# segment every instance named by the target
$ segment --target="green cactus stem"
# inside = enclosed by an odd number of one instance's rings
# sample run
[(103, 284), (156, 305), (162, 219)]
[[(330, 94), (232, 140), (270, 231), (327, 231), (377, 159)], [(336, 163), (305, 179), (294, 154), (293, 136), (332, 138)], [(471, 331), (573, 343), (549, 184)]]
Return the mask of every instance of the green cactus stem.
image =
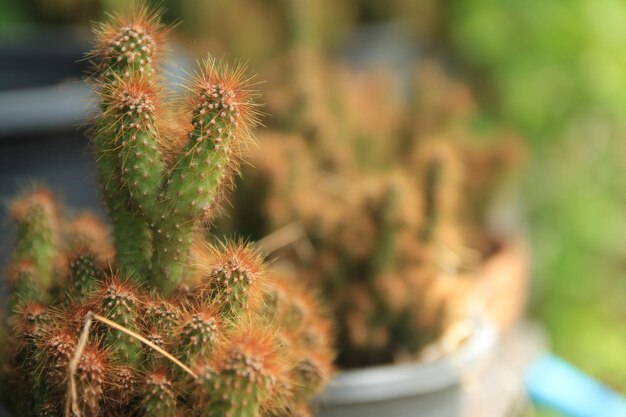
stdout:
[(106, 132), (101, 131), (94, 135), (92, 140), (98, 173), (100, 179), (103, 199), (113, 226), (113, 237), (116, 250), (116, 262), (120, 270), (131, 275), (140, 281), (149, 274), (152, 254), (152, 232), (148, 223), (129, 202), (130, 194), (122, 185), (117, 166), (117, 159), (110, 144), (106, 138)]
[(166, 210), (155, 227), (155, 256), (153, 260), (154, 278), (164, 292), (170, 292), (183, 278), (194, 233), (201, 223), (215, 215), (217, 198), (231, 182), (231, 178), (236, 168), (240, 151), (251, 139), (250, 130), (256, 123), (256, 114), (253, 103), (254, 93), (249, 91), (242, 66), (228, 67), (217, 63), (209, 58), (203, 62), (200, 70), (189, 87), (192, 112), (188, 141), (176, 158), (168, 175), (162, 203)]
[(205, 392), (212, 392), (215, 397), (213, 407), (205, 410), (202, 416), (213, 417), (223, 416), (236, 417), (260, 417), (261, 406), (270, 397), (279, 377), (281, 370), (277, 343), (270, 333), (265, 334), (249, 329), (243, 329), (239, 333), (232, 335), (230, 342), (222, 347), (221, 351), (216, 354), (217, 362), (217, 375), (204, 386)]
[(74, 254), (69, 257), (69, 279), (68, 286), (73, 289), (72, 294), (79, 299), (83, 299), (88, 295), (96, 290), (104, 281), (105, 275), (103, 268), (94, 254), (88, 251), (82, 251)]
[(119, 147), (116, 151), (121, 183), (128, 191), (132, 199), (133, 204), (146, 216), (149, 222), (153, 223), (158, 216), (158, 206), (154, 204), (160, 192), (164, 168), (164, 164), (159, 146), (160, 138), (156, 124), (158, 115), (157, 110), (158, 98), (157, 86), (145, 77), (120, 79), (112, 85), (104, 84), (102, 93), (105, 112), (103, 116), (106, 120), (111, 120), (116, 129), (111, 138), (112, 146)]
[(220, 322), (222, 319), (216, 309), (209, 306), (201, 306), (188, 312), (182, 322), (182, 328), (178, 331), (177, 338), (179, 342), (178, 346), (179, 356), (188, 362), (191, 363), (194, 358), (201, 357), (205, 357), (213, 352), (219, 340), (222, 325)]
[(59, 232), (60, 223), (57, 204), (53, 196), (42, 188), (38, 187), (30, 191), (26, 192), (23, 196), (13, 201), (10, 208), (11, 215), (16, 225), (15, 249), (12, 258), (12, 263), (29, 262), (32, 266), (33, 272), (39, 282), (37, 285), (44, 289), (49, 288), (52, 283), (54, 264), (55, 258), (58, 252)]
[[(140, 304), (141, 302), (138, 290), (128, 283), (114, 277), (102, 284), (99, 290), (99, 298), (101, 301), (100, 310), (103, 316), (121, 325), (130, 330), (136, 331)], [(139, 341), (115, 329), (111, 329), (107, 331), (106, 341), (108, 345), (114, 348), (113, 354), (125, 363), (136, 365), (140, 358), (141, 347)]]
[[(166, 107), (159, 63), (166, 30), (157, 22), (158, 14), (139, 8), (129, 18), (115, 17), (97, 29), (97, 45), (90, 57), (94, 62), (92, 79), (101, 107), (90, 134), (103, 198), (113, 229), (110, 233), (101, 221), (83, 213), (60, 226), (57, 206), (50, 193), (40, 188), (17, 199), (11, 208), (17, 231), (16, 248), (7, 272), (11, 292), (8, 336), (2, 342), (3, 399), (15, 415), (26, 417), (58, 417), (69, 412), (86, 417), (122, 416), (145, 417), (209, 416), (256, 417), (306, 408), (306, 403), (321, 384), (312, 367), (298, 362), (307, 356), (302, 327), (280, 323), (286, 316), (268, 313), (265, 262), (251, 246), (238, 242), (211, 246), (200, 230), (206, 221), (214, 217), (225, 189), (232, 183), (243, 148), (252, 140), (250, 130), (256, 123), (254, 99), (241, 65), (230, 68), (209, 59), (201, 63), (196, 77), (189, 82), (189, 94), (175, 102), (190, 110), (184, 122), (171, 118), (184, 112)], [(325, 319), (319, 317), (319, 308), (315, 302), (302, 310), (302, 326)], [(291, 380), (298, 369), (303, 395), (292, 395)], [(319, 369), (330, 366), (333, 356), (327, 352)], [(300, 290), (291, 291), (294, 299), (305, 299)], [(330, 338), (318, 350), (330, 352)], [(291, 350), (280, 340), (293, 340)]]
[(221, 245), (214, 256), (217, 258), (215, 266), (206, 278), (204, 283), (203, 290), (207, 297), (220, 307), (224, 316), (234, 320), (244, 316), (247, 311), (255, 308), (261, 296), (260, 278), (263, 273), (263, 265), (260, 254), (249, 245)]

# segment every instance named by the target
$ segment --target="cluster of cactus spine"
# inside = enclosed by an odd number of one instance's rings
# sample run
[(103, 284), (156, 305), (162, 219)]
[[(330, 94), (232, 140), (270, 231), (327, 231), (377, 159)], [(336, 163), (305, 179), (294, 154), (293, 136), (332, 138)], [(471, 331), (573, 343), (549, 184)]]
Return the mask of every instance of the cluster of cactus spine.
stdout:
[[(100, 111), (91, 133), (103, 198), (111, 219), (113, 243), (109, 242), (107, 227), (89, 213), (67, 220), (52, 194), (40, 187), (25, 192), (12, 203), (11, 211), (16, 227), (15, 249), (6, 272), (11, 292), (6, 335), (3, 345), (3, 401), (19, 416), (151, 416), (160, 417), (191, 416), (299, 416), (308, 414), (307, 400), (329, 379), (332, 361), (331, 330), (317, 300), (303, 286), (266, 268), (262, 257), (249, 243), (204, 244), (199, 228), (218, 210), (217, 202), (235, 172), (241, 148), (252, 139), (250, 130), (255, 124), (254, 92), (249, 91), (241, 67), (231, 68), (209, 59), (201, 63), (183, 101), (189, 112), (166, 112), (159, 66), (167, 30), (158, 23), (159, 14), (140, 7), (128, 17), (113, 17), (96, 30), (97, 44), (91, 55), (95, 67), (91, 80), (99, 97)], [(189, 127), (176, 133), (177, 121), (169, 119), (170, 115), (185, 118)]]

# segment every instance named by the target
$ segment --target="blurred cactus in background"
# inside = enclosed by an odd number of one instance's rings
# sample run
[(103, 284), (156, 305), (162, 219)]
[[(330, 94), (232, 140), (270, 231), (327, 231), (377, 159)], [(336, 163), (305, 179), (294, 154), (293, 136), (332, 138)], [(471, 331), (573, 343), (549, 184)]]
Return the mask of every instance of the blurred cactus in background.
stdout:
[[(408, 102), (394, 93), (393, 77), (383, 71), (357, 72), (335, 63), (328, 63), (319, 51), (311, 50), (318, 69), (304, 68), (307, 85), (299, 88), (303, 78), (296, 74), (267, 100), (274, 117), (271, 131), (264, 132), (259, 150), (252, 152), (249, 168), (232, 196), (233, 210), (221, 227), (265, 242), (285, 228), (300, 228), (309, 243), (308, 250), (296, 245), (277, 248), (281, 261), (324, 289), (339, 324), (339, 365), (349, 367), (386, 363), (416, 357), (426, 346), (435, 344), (467, 317), (471, 299), (473, 275), (480, 273), (482, 262), (497, 249), (498, 242), (488, 233), (488, 213), (499, 187), (520, 163), (522, 145), (515, 136), (502, 132), (491, 133), (492, 141), (472, 128), (473, 106), (471, 95), (463, 85), (450, 79), (435, 63), (425, 63), (417, 69)], [(307, 106), (297, 106), (303, 99)]]
[(391, 19), (400, 23), (417, 46), (443, 57), (448, 66), (476, 89), (483, 125), (505, 123), (523, 134), (533, 157), (523, 185), (524, 207), (532, 244), (536, 278), (530, 312), (545, 325), (555, 352), (622, 392), (626, 392), (626, 356), (624, 287), (624, 212), (624, 133), (623, 113), (626, 95), (626, 63), (619, 52), (626, 37), (626, 3), (619, 0), (532, 0), (524, 3), (493, 0), (397, 0), (371, 10), (371, 21), (384, 22)]
[(160, 63), (168, 30), (159, 23), (159, 13), (138, 7), (129, 17), (113, 17), (96, 29), (97, 43), (90, 56), (94, 70), (90, 79), (98, 95), (101, 112), (93, 124), (91, 134), (103, 199), (113, 225), (111, 244), (107, 227), (89, 213), (67, 219), (52, 194), (39, 186), (25, 192), (10, 205), (16, 229), (15, 248), (6, 274), (11, 292), (2, 361), (4, 402), (19, 416), (183, 416), (307, 416), (307, 402), (330, 377), (332, 359), (330, 327), (317, 300), (303, 286), (267, 268), (260, 253), (248, 243), (205, 243), (198, 231), (218, 211), (218, 200), (231, 183), (243, 150), (252, 139), (251, 131), (256, 124), (255, 95), (241, 66), (228, 67), (209, 58), (201, 63), (177, 109), (172, 109), (161, 79)]
[(555, 353), (626, 394), (626, 315), (624, 267), (625, 226), (626, 220), (623, 201), (626, 196), (624, 164), (624, 108), (626, 104), (626, 62), (619, 52), (626, 37), (626, 3), (618, 0), (532, 1), (524, 5), (488, 0), (473, 2), (453, 0), (440, 12), (447, 32), (445, 47), (473, 83), (485, 86), (488, 92), (480, 98), (487, 118), (501, 120), (525, 133), (534, 158), (524, 189), (529, 226), (535, 257), (537, 282), (532, 311), (546, 326)]

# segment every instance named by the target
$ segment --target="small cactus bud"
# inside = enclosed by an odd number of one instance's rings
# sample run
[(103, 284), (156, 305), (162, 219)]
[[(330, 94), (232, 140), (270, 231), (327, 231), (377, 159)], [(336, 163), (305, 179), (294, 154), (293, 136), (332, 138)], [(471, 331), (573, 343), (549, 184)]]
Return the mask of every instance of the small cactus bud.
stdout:
[(48, 331), (48, 337), (42, 340), (43, 348), (48, 354), (48, 358), (52, 360), (50, 367), (59, 370), (65, 369), (69, 363), (76, 347), (77, 337), (70, 332), (61, 330)]
[(47, 328), (47, 326), (50, 322), (50, 314), (42, 304), (32, 301), (28, 301), (23, 304), (18, 306), (15, 316), (13, 325), (14, 327), (14, 334), (21, 339), (31, 340), (43, 334)]
[(112, 262), (115, 250), (110, 241), (110, 231), (103, 221), (93, 214), (88, 212), (84, 212), (71, 219), (66, 228), (66, 244), (70, 251), (74, 251), (81, 248), (87, 248), (94, 253), (101, 262)]
[(94, 345), (87, 345), (80, 357), (76, 372), (78, 399), (78, 405), (85, 417), (94, 417), (103, 416), (102, 410), (100, 404), (103, 399), (104, 387), (106, 383), (106, 378), (110, 376), (109, 359), (106, 352)]
[(166, 338), (169, 338), (180, 324), (182, 315), (181, 309), (169, 301), (163, 300), (153, 299), (148, 301), (145, 308), (144, 327), (153, 329)]
[(100, 294), (96, 292), (80, 300), (75, 300), (69, 297), (62, 310), (53, 310), (55, 323), (62, 323), (64, 328), (71, 332), (78, 337), (83, 330), (86, 317), (90, 311), (97, 311), (101, 302), (98, 298)]
[(228, 343), (222, 344), (214, 357), (214, 367), (216, 374), (213, 380), (209, 379), (194, 395), (202, 397), (207, 396), (212, 406), (203, 410), (203, 415), (212, 417), (223, 416), (260, 416), (261, 407), (269, 407), (271, 403), (271, 394), (283, 374), (284, 367), (280, 357), (277, 342), (272, 333), (258, 326), (248, 325), (230, 336)]
[(176, 395), (174, 391), (172, 382), (169, 378), (165, 370), (158, 370), (150, 371), (146, 376), (143, 389), (144, 393), (142, 401), (143, 408), (146, 416), (165, 417), (176, 417)]
[(82, 299), (92, 292), (95, 291), (105, 278), (105, 274), (102, 267), (99, 263), (96, 255), (89, 251), (81, 250), (77, 250), (77, 252), (69, 256), (69, 280), (68, 285), (78, 299)]
[(28, 300), (31, 301), (44, 301), (44, 292), (41, 286), (41, 281), (37, 278), (35, 269), (31, 261), (24, 259), (22, 261), (12, 264), (7, 271), (7, 280), (11, 294), (8, 303), (8, 310), (12, 312), (19, 302)]
[(129, 19), (116, 15), (108, 22), (102, 24), (94, 31), (97, 39), (97, 46), (90, 54), (95, 59), (93, 71), (104, 76), (114, 75), (128, 77), (134, 74), (150, 74), (155, 71), (155, 66), (163, 49), (165, 30), (158, 22), (161, 13), (139, 7), (133, 11)]
[(220, 336), (221, 329), (220, 316), (215, 308), (208, 306), (202, 306), (195, 308), (189, 308), (182, 321), (182, 325), (177, 333), (178, 349), (180, 357), (188, 361), (196, 356), (204, 356), (213, 351)]
[(23, 260), (31, 262), (41, 283), (41, 288), (46, 289), (51, 285), (54, 262), (58, 249), (60, 223), (57, 202), (50, 192), (42, 188), (38, 187), (26, 193), (11, 203), (10, 212), (17, 226), (15, 251), (13, 257), (13, 262), (18, 263)]
[(107, 380), (107, 384), (104, 395), (106, 398), (110, 398), (115, 405), (115, 407), (123, 410), (129, 407), (137, 392), (139, 383), (136, 370), (127, 366), (118, 366), (112, 369), (114, 376), (111, 380)]
[(202, 293), (211, 300), (223, 310), (223, 314), (232, 320), (243, 317), (246, 312), (255, 310), (262, 296), (262, 278), (264, 271), (261, 255), (251, 245), (237, 244), (225, 245), (214, 247), (216, 263), (202, 284)]
[(332, 373), (332, 369), (331, 365), (333, 357), (328, 350), (316, 352), (304, 348), (301, 352), (294, 350), (296, 361), (291, 373), (294, 382), (292, 392), (294, 403), (307, 403), (311, 397), (319, 391), (329, 380)]
[[(99, 292), (98, 299), (101, 300), (100, 310), (102, 315), (131, 330), (136, 330), (138, 317), (139, 308), (141, 301), (138, 290), (127, 282), (124, 282), (115, 276), (101, 285)], [(128, 364), (136, 364), (139, 359), (140, 348), (141, 348), (139, 341), (115, 329), (107, 329), (107, 345), (111, 350), (112, 354)]]

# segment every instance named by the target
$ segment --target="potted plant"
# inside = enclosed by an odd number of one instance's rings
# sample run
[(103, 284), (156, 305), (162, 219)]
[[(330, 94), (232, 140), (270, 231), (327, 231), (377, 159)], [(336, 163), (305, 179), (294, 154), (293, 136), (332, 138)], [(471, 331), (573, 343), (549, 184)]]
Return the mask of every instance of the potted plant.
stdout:
[(35, 185), (11, 202), (10, 212), (15, 225), (14, 247), (6, 274), (10, 290), (7, 326), (2, 339), (2, 400), (16, 415), (25, 416), (262, 416), (307, 415), (307, 400), (324, 384), (331, 370), (330, 327), (316, 299), (299, 284), (268, 268), (256, 249), (239, 241), (209, 245), (197, 231), (218, 211), (217, 201), (232, 179), (242, 151), (256, 123), (255, 95), (247, 83), (242, 67), (220, 64), (210, 58), (202, 61), (177, 109), (166, 105), (159, 62), (167, 32), (154, 12), (139, 7), (128, 17), (115, 17), (96, 28), (97, 44), (90, 56), (93, 62), (92, 83), (99, 97), (100, 115), (94, 120), (90, 135), (104, 204), (111, 220), (113, 243), (107, 227), (93, 215), (66, 216), (53, 193)]
[[(277, 116), (250, 159), (251, 168), (232, 195), (233, 209), (224, 230), (235, 230), (260, 241), (264, 250), (279, 253), (280, 264), (319, 286), (330, 301), (338, 329), (338, 366), (343, 369), (317, 399), (319, 416), (453, 416), (461, 414), (463, 376), (473, 374), (495, 345), (498, 329), (506, 329), (521, 313), (525, 292), (527, 257), (523, 238), (496, 235), (488, 227), (488, 214), (506, 172), (515, 171), (522, 154), (517, 138), (497, 131), (490, 143), (468, 127), (475, 110), (470, 94), (461, 83), (449, 79), (436, 64), (424, 62), (419, 66), (409, 99), (403, 103), (392, 93), (399, 90), (394, 78), (384, 71), (362, 73), (314, 59), (317, 66), (307, 67), (294, 84), (286, 83), (284, 93), (270, 96), (269, 106)], [(507, 292), (513, 282), (515, 291)]]

